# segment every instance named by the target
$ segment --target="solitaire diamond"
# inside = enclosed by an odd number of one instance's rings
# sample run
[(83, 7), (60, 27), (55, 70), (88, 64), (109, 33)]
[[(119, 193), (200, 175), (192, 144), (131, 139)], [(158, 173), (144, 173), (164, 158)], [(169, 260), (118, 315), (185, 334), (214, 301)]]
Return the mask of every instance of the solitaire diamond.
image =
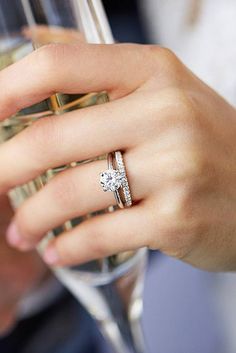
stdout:
[(122, 176), (120, 172), (116, 170), (110, 169), (108, 169), (100, 174), (100, 183), (104, 191), (110, 191), (114, 192), (119, 189), (122, 185)]

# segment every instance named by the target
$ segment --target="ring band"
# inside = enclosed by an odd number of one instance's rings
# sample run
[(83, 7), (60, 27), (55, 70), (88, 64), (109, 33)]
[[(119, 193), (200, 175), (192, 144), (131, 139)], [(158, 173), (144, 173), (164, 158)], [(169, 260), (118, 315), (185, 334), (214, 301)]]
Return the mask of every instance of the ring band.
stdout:
[(123, 177), (122, 189), (125, 201), (125, 207), (129, 207), (132, 206), (132, 200), (131, 193), (127, 177), (125, 166), (122, 154), (120, 151), (116, 151), (115, 154), (116, 164), (119, 171)]
[(123, 159), (122, 153), (119, 151), (115, 151), (117, 152), (108, 153), (107, 158), (108, 165), (108, 169), (104, 171), (100, 174), (100, 183), (104, 191), (113, 191), (115, 199), (119, 208), (123, 208), (132, 206), (132, 198), (128, 181), (126, 173), (125, 165)]
[[(124, 208), (125, 206), (120, 194), (119, 190), (122, 186), (122, 177), (119, 170), (114, 169), (114, 153), (108, 153), (107, 160), (108, 166), (108, 170), (110, 170), (114, 171), (115, 174), (114, 175), (117, 180), (117, 184), (115, 186), (114, 191), (112, 190), (110, 191), (113, 191), (115, 199), (119, 208)], [(104, 191), (106, 191), (105, 189)]]

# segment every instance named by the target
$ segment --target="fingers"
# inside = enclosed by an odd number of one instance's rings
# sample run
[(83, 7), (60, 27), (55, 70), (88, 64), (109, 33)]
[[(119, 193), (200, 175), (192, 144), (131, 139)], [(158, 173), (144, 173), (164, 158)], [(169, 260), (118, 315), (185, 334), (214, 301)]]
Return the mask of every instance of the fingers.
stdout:
[(84, 222), (79, 226), (55, 239), (51, 242), (44, 255), (44, 260), (51, 265), (71, 265), (83, 263), (92, 260), (98, 259), (124, 251), (134, 250), (148, 245), (149, 241), (148, 236), (154, 232), (151, 228), (150, 217), (151, 212), (147, 212), (140, 204), (129, 209), (120, 210), (113, 213), (95, 217)]
[(0, 85), (5, 89), (1, 91), (0, 104), (1, 108), (0, 119), (8, 117), (21, 109), (43, 100), (48, 97), (57, 92), (70, 93), (78, 93), (97, 92), (105, 90), (109, 93), (110, 98), (115, 98), (125, 95), (139, 87), (142, 83), (146, 81), (153, 71), (155, 66), (155, 61), (150, 53), (155, 51), (148, 46), (122, 44), (108, 45), (76, 44), (78, 45), (58, 44), (51, 44), (40, 48), (20, 61), (8, 67), (0, 72)]
[(35, 244), (49, 231), (63, 224), (68, 220), (85, 215), (88, 213), (104, 209), (115, 203), (113, 194), (109, 192), (104, 193), (99, 183), (99, 175), (103, 170), (107, 169), (107, 161), (103, 160), (76, 167), (61, 173), (52, 179), (46, 186), (25, 202), (15, 215), (15, 223), (17, 223), (20, 233), (24, 235), (24, 241)]
[[(0, 193), (8, 190), (16, 185), (20, 185), (32, 179), (41, 174), (47, 169), (60, 166), (75, 161), (79, 161), (105, 154), (111, 151), (122, 149), (123, 150), (130, 149), (133, 145), (138, 144), (143, 137), (139, 130), (134, 127), (133, 121), (141, 125), (140, 129), (147, 129), (145, 121), (145, 114), (140, 116), (136, 100), (130, 96), (116, 101), (94, 107), (87, 108), (80, 111), (75, 111), (61, 116), (45, 118), (37, 122), (20, 133), (10, 140), (0, 146), (0, 163), (1, 167), (0, 180)], [(126, 117), (124, 120), (124, 112), (126, 112)]]
[[(30, 198), (18, 209), (14, 218), (14, 228), (10, 227), (10, 231), (8, 231), (8, 240), (10, 244), (25, 250), (34, 247), (43, 236), (49, 231), (60, 226), (69, 220), (80, 217), (84, 215), (104, 209), (112, 205), (116, 204), (114, 196), (112, 192), (104, 192), (99, 182), (100, 173), (107, 169), (107, 160), (100, 160), (91, 163), (78, 166), (62, 172), (56, 176), (44, 187)], [(127, 172), (132, 194), (132, 198), (134, 202), (141, 200), (145, 195), (145, 186), (138, 171), (140, 167), (136, 157), (129, 153), (125, 153), (125, 162), (127, 166)], [(132, 172), (129, 172), (129, 167), (132, 163)], [(16, 229), (18, 235), (16, 237)]]

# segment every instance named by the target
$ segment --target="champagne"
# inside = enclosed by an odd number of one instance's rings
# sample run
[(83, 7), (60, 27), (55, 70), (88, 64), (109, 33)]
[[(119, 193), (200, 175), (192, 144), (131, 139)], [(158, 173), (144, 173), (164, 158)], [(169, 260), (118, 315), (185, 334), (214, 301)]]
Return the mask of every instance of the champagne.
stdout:
[[(2, 143), (15, 135), (41, 117), (51, 115), (52, 113), (49, 108), (47, 101), (43, 101), (28, 108), (24, 109), (15, 115), (7, 119), (0, 123), (0, 143)], [(28, 54), (32, 52), (33, 48), (31, 42), (22, 40), (23, 39), (20, 37), (9, 39), (1, 39), (0, 42), (0, 70), (1, 70), (21, 59)]]
[[(23, 109), (15, 115), (7, 119), (0, 123), (0, 143), (4, 142), (16, 135), (39, 119), (49, 116), (58, 115), (77, 109), (85, 108), (91, 106), (104, 103), (108, 101), (108, 97), (105, 91), (100, 93), (76, 94), (66, 94), (58, 93), (46, 100), (33, 105), (33, 106)], [(93, 160), (86, 160), (73, 163), (48, 170), (31, 181), (23, 185), (17, 186), (9, 192), (9, 196), (14, 209), (17, 209), (25, 200), (33, 195), (48, 183), (55, 175), (66, 170), (77, 166), (83, 163), (88, 163)], [(32, 44), (28, 41), (24, 41), (16, 39), (12, 41), (12, 47), (7, 41), (6, 49), (4, 53), (0, 55), (0, 69), (3, 69), (32, 52), (33, 48)], [(129, 252), (113, 256), (107, 260), (97, 261), (95, 267), (100, 270), (106, 269), (110, 271), (111, 269), (115, 268), (127, 260), (134, 253)], [(91, 213), (81, 217), (71, 220), (51, 231), (49, 237), (58, 235), (81, 223), (82, 221), (95, 215), (113, 210), (113, 208)], [(4, 43), (0, 42), (0, 49)], [(106, 157), (101, 155), (100, 160)]]
[[(32, 124), (36, 121), (44, 117), (49, 116), (62, 114), (70, 111), (108, 102), (108, 98), (107, 93), (103, 92), (101, 93), (77, 94), (65, 94), (59, 93), (54, 95), (48, 99), (33, 105), (30, 107), (23, 109), (13, 116), (5, 120), (0, 123), (0, 143), (2, 143), (13, 137)], [(15, 193), (11, 193), (11, 198), (13, 198), (14, 207), (19, 207), (22, 202), (27, 198), (31, 196), (50, 180), (54, 175), (70, 167), (77, 165), (79, 163), (72, 163), (71, 165), (60, 167), (48, 171), (31, 182), (18, 188), (17, 195), (13, 196)], [(5, 52), (0, 55), (0, 70), (5, 68), (22, 58), (33, 50), (32, 44), (15, 38), (12, 42), (12, 48), (9, 44), (9, 40), (5, 44)], [(4, 43), (0, 43), (0, 48), (4, 48)], [(85, 163), (86, 161), (81, 162)]]
[[(107, 93), (103, 92), (101, 93), (77, 94), (65, 94), (59, 93), (54, 95), (48, 99), (33, 105), (30, 107), (23, 109), (15, 115), (7, 119), (0, 123), (0, 141), (1, 143), (9, 139), (37, 120), (46, 116), (62, 114), (73, 110), (87, 107), (98, 104), (104, 103), (108, 101)], [(15, 45), (13, 48), (9, 48), (6, 52), (0, 55), (0, 70), (1, 70), (14, 63), (28, 54), (33, 50), (32, 44), (30, 42), (20, 43), (13, 41)], [(0, 49), (3, 45), (0, 42)]]
[[(146, 254), (146, 250), (142, 249), (136, 252), (127, 252), (78, 266), (60, 268), (56, 267), (52, 269), (55, 274), (75, 296), (83, 303), (85, 307), (101, 326), (102, 331), (107, 337), (117, 353), (144, 353), (141, 330), (139, 323), (142, 306), (141, 295)], [(45, 1), (39, 0), (20, 0), (24, 16), (18, 38), (13, 38), (12, 33), (12, 24), (8, 22), (0, 8), (1, 19), (0, 24), (4, 25), (0, 32), (7, 37), (7, 41), (3, 41), (0, 36), (0, 70), (15, 62), (36, 48), (49, 43), (66, 43), (70, 44), (83, 42), (96, 43), (113, 43), (113, 38), (100, 0), (75, 0), (71, 1), (65, 0), (58, 1), (50, 0)], [(75, 109), (83, 108), (109, 101), (106, 92), (70, 95), (59, 92), (48, 99), (21, 111), (0, 124), (0, 142), (4, 142), (19, 133), (39, 119), (53, 115), (55, 119), (57, 115), (63, 114)], [(13, 189), (9, 194), (13, 207), (17, 208), (29, 197), (35, 194), (56, 175), (70, 168), (76, 167), (82, 163), (89, 163), (93, 160), (79, 161), (48, 170), (30, 182)], [(114, 211), (114, 207), (109, 207), (108, 209), (86, 215), (69, 221), (50, 231), (41, 242), (38, 247), (39, 252), (43, 252), (45, 247), (50, 239), (78, 225), (86, 219), (101, 213)]]
[[(126, 346), (134, 347), (134, 340), (139, 341), (141, 336), (140, 326), (136, 319), (136, 309), (139, 305), (142, 289), (142, 278), (139, 274), (144, 272), (145, 262), (145, 249), (138, 252), (128, 252), (117, 254), (101, 260), (95, 261), (78, 266), (54, 269), (55, 274), (61, 281), (82, 303), (96, 319), (103, 333), (117, 352), (128, 353)], [(0, 143), (3, 143), (16, 135), (39, 119), (44, 117), (63, 114), (70, 111), (108, 102), (108, 97), (105, 92), (95, 93), (70, 95), (58, 93), (46, 100), (24, 109), (0, 123)], [(16, 187), (9, 192), (9, 197), (14, 209), (18, 208), (25, 200), (33, 195), (48, 183), (53, 177), (69, 168), (75, 167), (83, 163), (90, 163), (92, 159), (73, 163), (48, 170), (31, 181), (23, 185)], [(7, 67), (31, 52), (33, 48), (30, 42), (18, 43), (17, 41), (15, 46), (5, 51), (0, 57), (0, 69)], [(68, 221), (64, 224), (49, 232), (39, 246), (39, 251), (43, 253), (43, 249), (52, 238), (78, 225), (86, 219), (101, 213), (113, 211), (113, 206), (109, 209), (91, 213)], [(133, 321), (133, 333), (129, 327), (129, 320)], [(130, 317), (126, 315), (128, 310)], [(105, 155), (99, 158), (104, 159)]]

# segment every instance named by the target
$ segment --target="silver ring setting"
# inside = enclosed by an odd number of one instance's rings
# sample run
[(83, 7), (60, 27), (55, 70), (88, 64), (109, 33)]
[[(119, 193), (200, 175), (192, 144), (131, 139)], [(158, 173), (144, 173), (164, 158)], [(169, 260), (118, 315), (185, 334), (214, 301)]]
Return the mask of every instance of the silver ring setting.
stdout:
[(125, 165), (123, 159), (122, 153), (120, 151), (116, 151), (108, 154), (107, 159), (108, 165), (108, 169), (100, 173), (100, 184), (105, 192), (109, 191), (113, 192), (118, 206), (121, 208), (128, 207), (132, 206), (132, 198), (128, 181), (126, 173)]
[(114, 192), (120, 188), (122, 184), (122, 177), (118, 170), (106, 169), (108, 170), (106, 170), (100, 174), (100, 182), (102, 186), (104, 191), (110, 191)]

